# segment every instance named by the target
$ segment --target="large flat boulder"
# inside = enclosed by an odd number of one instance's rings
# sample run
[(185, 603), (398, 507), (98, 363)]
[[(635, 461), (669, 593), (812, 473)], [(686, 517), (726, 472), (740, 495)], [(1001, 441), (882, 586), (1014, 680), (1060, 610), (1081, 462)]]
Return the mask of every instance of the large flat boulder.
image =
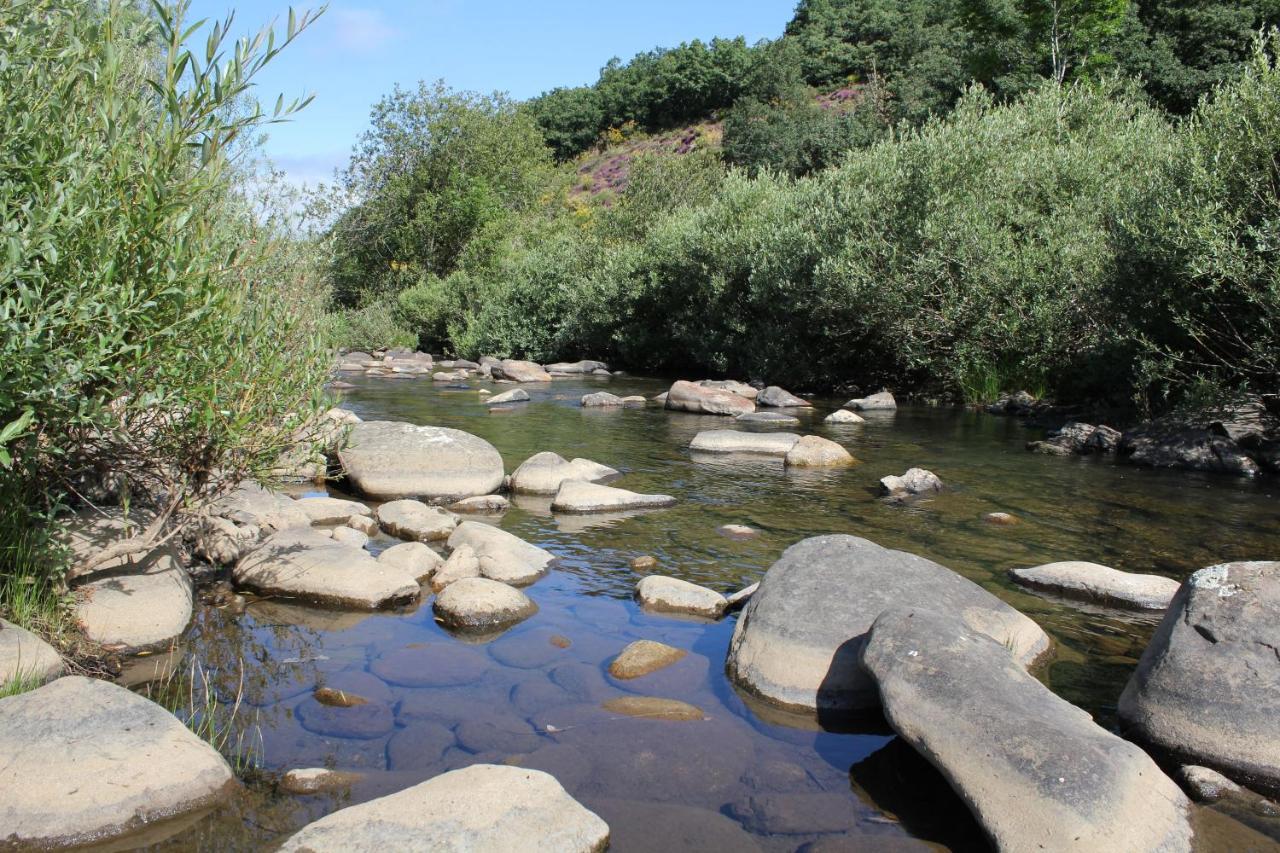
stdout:
[(675, 505), (676, 500), (673, 496), (658, 494), (643, 494), (603, 485), (581, 481), (570, 480), (562, 483), (551, 505), (552, 512), (579, 513), (612, 512), (636, 509), (669, 507)]
[(379, 526), (390, 535), (406, 540), (423, 542), (447, 539), (457, 525), (458, 517), (447, 510), (412, 499), (403, 499), (382, 504), (377, 508), (376, 516)]
[(577, 458), (570, 461), (553, 452), (545, 451), (531, 456), (515, 469), (510, 478), (510, 491), (520, 494), (554, 495), (565, 481), (575, 480), (589, 482), (599, 482), (619, 475), (619, 471), (587, 459)]
[(1030, 665), (1050, 648), (1049, 639), (1037, 624), (974, 583), (927, 558), (882, 547), (866, 539), (845, 535), (811, 537), (791, 546), (765, 574), (738, 621), (728, 653), (727, 673), (738, 686), (780, 707), (801, 712), (840, 715), (875, 709), (879, 701), (874, 683), (858, 665), (857, 656), (866, 634), (880, 613), (891, 606), (928, 606), (959, 615), (968, 626), (1008, 646), (1023, 665)]
[(970, 628), (958, 614), (919, 608), (895, 608), (884, 611), (874, 622), (861, 656), (862, 665), (877, 684), (885, 717), (902, 738), (939, 769), (993, 840), (995, 848), (1002, 851), (1073, 850), (1190, 851), (1189, 803), (1181, 791), (1140, 748), (1096, 725), (1087, 713), (1056, 696), (1025, 670), (1003, 645)]
[(137, 573), (115, 573), (99, 576), (77, 587), (73, 592), (75, 617), (87, 639), (106, 647), (123, 651), (137, 651), (166, 644), (183, 633), (191, 620), (193, 611), (193, 588), (189, 575), (171, 554), (163, 551), (159, 559), (147, 564), (145, 571)]
[(311, 524), (328, 525), (343, 524), (353, 515), (367, 516), (372, 514), (372, 510), (364, 504), (356, 501), (331, 497), (305, 497), (295, 501), (296, 507), (306, 513)]
[(533, 362), (520, 360), (505, 359), (500, 362), (492, 365), (491, 370), (492, 376), (496, 379), (503, 379), (521, 383), (532, 382), (549, 382), (552, 378), (550, 374), (539, 365)]
[(569, 796), (555, 778), (545, 772), (510, 766), (479, 764), (442, 774), (405, 790), (369, 802), (339, 810), (305, 827), (280, 848), (283, 853), (342, 853), (353, 850), (392, 850), (406, 853), (448, 851), (471, 853), (505, 853), (516, 850), (543, 853), (599, 853), (608, 847), (609, 825)]
[(517, 586), (524, 586), (532, 583), (544, 575), (555, 558), (553, 554), (496, 527), (479, 522), (465, 521), (460, 523), (448, 540), (449, 549), (455, 550), (464, 545), (468, 546), (473, 550), (483, 577)]
[(783, 457), (801, 440), (798, 434), (786, 432), (751, 432), (725, 429), (702, 431), (696, 434), (690, 445), (690, 449), (697, 452), (718, 453), (737, 453), (756, 454)]
[(1119, 700), (1119, 713), (1125, 733), (1164, 749), (1183, 761), (1210, 767), (1247, 786), (1274, 795), (1280, 794), (1280, 650), (1280, 562), (1237, 562), (1213, 566), (1194, 573), (1178, 591)]
[(355, 488), (372, 498), (389, 501), (407, 498), (434, 500), (454, 500), (493, 492), (502, 485), (504, 471), (501, 456), (489, 442), (463, 431), (447, 428), (386, 421), (368, 421), (353, 425), (347, 446), (337, 453), (342, 465)]
[(1122, 572), (1106, 566), (1082, 561), (1064, 561), (1034, 567), (1014, 569), (1009, 572), (1011, 578), (1019, 584), (1069, 597), (1128, 609), (1147, 610), (1165, 610), (1180, 586), (1177, 581), (1162, 576)]
[(288, 496), (265, 488), (259, 484), (247, 481), (214, 502), (210, 509), (210, 515), (228, 519), (238, 524), (255, 526), (265, 533), (294, 528), (308, 527), (313, 521), (304, 509), (298, 506), (296, 501)]
[(735, 416), (756, 410), (752, 400), (724, 389), (709, 387), (682, 380), (674, 383), (666, 394), (665, 409), (703, 414)]
[(521, 402), (527, 402), (531, 399), (527, 391), (519, 388), (515, 388), (505, 392), (500, 393), (491, 397), (484, 401), (485, 405), (490, 406), (495, 406)]
[(547, 364), (544, 369), (552, 375), (576, 375), (591, 374), (598, 370), (609, 370), (608, 364), (600, 361), (588, 360), (582, 360), (572, 363), (562, 362)]
[(636, 596), (643, 609), (656, 612), (683, 614), (705, 618), (716, 619), (723, 615), (728, 603), (723, 595), (711, 589), (677, 578), (655, 575), (650, 575), (641, 579), (636, 588)]
[(21, 849), (38, 849), (104, 842), (155, 822), (207, 808), (223, 800), (234, 787), (234, 775), (224, 759), (165, 709), (121, 687), (101, 681), (70, 675), (31, 692), (0, 700), (0, 826), (0, 844)]
[(757, 388), (749, 384), (736, 380), (702, 380), (695, 384), (701, 387), (730, 392), (748, 400), (755, 400), (760, 392)]
[(18, 625), (0, 618), (0, 688), (12, 682), (43, 684), (63, 675), (64, 663), (59, 653), (45, 641)]
[(370, 610), (395, 602), (411, 600), (419, 593), (419, 586), (414, 573), (395, 563), (379, 561), (363, 549), (341, 543), (309, 530), (288, 530), (273, 535), (238, 563), (233, 572), (234, 582), (262, 594), (285, 596), (316, 604)]

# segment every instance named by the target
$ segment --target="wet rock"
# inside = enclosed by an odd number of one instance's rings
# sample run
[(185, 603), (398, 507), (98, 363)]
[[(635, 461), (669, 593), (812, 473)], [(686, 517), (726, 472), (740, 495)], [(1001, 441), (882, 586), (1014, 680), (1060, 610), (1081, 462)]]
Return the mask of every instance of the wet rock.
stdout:
[(448, 540), (449, 547), (454, 550), (461, 545), (469, 545), (475, 552), (479, 561), (481, 573), (484, 577), (516, 586), (529, 585), (544, 575), (555, 558), (554, 555), (496, 527), (478, 522), (463, 521), (455, 530)]
[(287, 853), (321, 853), (359, 849), (393, 849), (407, 851), (467, 850), (542, 850), (569, 853), (597, 853), (608, 846), (609, 829), (605, 822), (569, 796), (552, 776), (539, 771), (507, 766), (479, 764), (446, 773), (402, 791), (369, 802), (339, 810), (311, 824), (285, 842), (281, 850)]
[(748, 539), (757, 538), (760, 532), (746, 525), (736, 524), (728, 524), (717, 527), (716, 532), (731, 539)]
[(810, 793), (762, 793), (741, 797), (730, 806), (729, 813), (745, 827), (755, 833), (765, 835), (798, 835), (831, 834), (849, 831), (855, 827), (856, 819), (854, 800), (849, 794), (814, 792)]
[(637, 586), (636, 595), (644, 609), (659, 612), (687, 614), (715, 619), (722, 615), (727, 603), (725, 597), (716, 591), (676, 578), (652, 575), (641, 579)]
[(405, 728), (397, 730), (386, 744), (387, 769), (394, 770), (423, 769), (432, 768), (440, 762), (447, 750), (454, 747), (456, 742), (453, 732), (439, 723), (427, 720), (415, 721)]
[(720, 453), (741, 453), (758, 454), (783, 457), (800, 441), (800, 436), (794, 433), (780, 432), (750, 432), (731, 430), (710, 430), (697, 433), (690, 444), (690, 449), (694, 451)]
[(787, 453), (784, 458), (785, 464), (789, 467), (815, 468), (822, 467), (845, 467), (854, 465), (857, 461), (845, 448), (833, 441), (818, 436), (810, 435), (801, 437)]
[(609, 512), (636, 509), (669, 507), (675, 505), (677, 499), (668, 495), (635, 493), (627, 490), (581, 481), (569, 480), (562, 483), (551, 505), (552, 512), (580, 513)]
[(366, 776), (361, 773), (320, 768), (301, 768), (288, 771), (281, 777), (280, 788), (284, 792), (299, 795), (311, 795), (341, 791), (363, 780)]
[(598, 370), (609, 370), (609, 365), (603, 362), (590, 360), (582, 360), (572, 363), (561, 362), (545, 365), (545, 370), (552, 375), (576, 375), (591, 374)]
[(659, 561), (651, 555), (642, 555), (631, 559), (629, 562), (630, 567), (635, 570), (642, 571), (651, 569), (657, 567)]
[(527, 402), (531, 399), (528, 393), (524, 389), (516, 388), (490, 397), (484, 401), (484, 405), (491, 406), (522, 402)]
[(295, 505), (307, 515), (311, 524), (329, 525), (345, 523), (352, 515), (371, 516), (373, 511), (363, 503), (332, 497), (307, 497), (295, 500)]
[(581, 398), (581, 405), (585, 408), (616, 407), (620, 407), (624, 405), (623, 399), (616, 395), (606, 392), (598, 392), (585, 395)]
[[(312, 695), (324, 704), (339, 706), (346, 704), (364, 704), (370, 702), (392, 704), (395, 696), (385, 682), (368, 672), (361, 670), (342, 670), (340, 671), (321, 674)], [(329, 701), (321, 698), (321, 691), (325, 691)]]
[(344, 526), (332, 529), (331, 538), (336, 542), (356, 548), (362, 548), (369, 542), (369, 535), (365, 532)]
[(491, 373), (495, 379), (505, 379), (520, 383), (543, 382), (548, 382), (552, 379), (551, 375), (540, 366), (533, 362), (509, 359), (504, 360), (491, 366)]
[(394, 729), (394, 718), (389, 707), (381, 703), (368, 703), (342, 707), (336, 707), (321, 703), (315, 696), (305, 698), (295, 709), (295, 713), (304, 729), (313, 733), (329, 737), (363, 739), (373, 739), (387, 736)]
[(782, 426), (794, 426), (800, 423), (799, 419), (793, 416), (774, 412), (749, 412), (734, 417), (735, 422), (755, 424)]
[(489, 632), (503, 630), (533, 615), (537, 610), (537, 605), (519, 590), (500, 582), (481, 577), (458, 579), (439, 593), (434, 603), (434, 611), (444, 625), (452, 630)]
[(876, 393), (864, 398), (857, 398), (849, 400), (843, 408), (859, 411), (878, 411), (895, 410), (897, 406), (895, 398), (889, 391), (885, 390)]
[(1061, 595), (1119, 607), (1143, 610), (1164, 610), (1179, 588), (1178, 582), (1162, 576), (1127, 573), (1094, 563), (1079, 561), (1065, 561), (1038, 566), (1011, 570), (1009, 574), (1014, 581), (1023, 585)]
[(509, 500), (501, 495), (485, 495), (465, 499), (450, 504), (448, 508), (451, 512), (469, 514), (494, 514), (504, 512), (509, 508)]
[(0, 618), (0, 688), (9, 683), (18, 681), (40, 685), (59, 677), (64, 673), (64, 664), (60, 655), (51, 645), (22, 627)]
[(665, 408), (669, 410), (716, 415), (737, 415), (754, 411), (755, 405), (750, 399), (728, 391), (699, 385), (682, 380), (674, 383), (668, 392), (664, 402)]
[(383, 421), (371, 421), (353, 425), (347, 446), (337, 454), (353, 485), (362, 493), (379, 500), (392, 501), (405, 498), (453, 500), (491, 493), (501, 486), (504, 473), (501, 456), (489, 442), (468, 433), (448, 428)]
[(662, 643), (648, 640), (638, 640), (627, 645), (619, 655), (610, 663), (608, 671), (615, 678), (626, 680), (642, 677), (674, 664), (687, 656), (687, 652)]
[(1174, 468), (1251, 476), (1258, 475), (1260, 467), (1236, 441), (1209, 428), (1173, 421), (1157, 421), (1125, 432), (1116, 449), (1120, 457), (1132, 464), (1156, 468)]
[(481, 577), (480, 563), (475, 551), (471, 546), (464, 544), (454, 549), (447, 560), (435, 571), (430, 580), (433, 591), (438, 594), (452, 584), (463, 579)]
[(369, 700), (362, 696), (332, 687), (319, 687), (313, 693), (313, 698), (322, 705), (339, 708), (346, 708), (368, 704)]
[(735, 380), (702, 380), (696, 384), (701, 387), (729, 392), (749, 400), (755, 400), (760, 392), (755, 386)]
[(997, 526), (1013, 526), (1020, 523), (1020, 519), (1016, 516), (1006, 512), (991, 512), (983, 515), (983, 520), (988, 523)]
[(740, 687), (770, 703), (794, 711), (837, 717), (878, 707), (875, 683), (858, 667), (857, 654), (866, 633), (882, 611), (891, 606), (926, 605), (960, 615), (967, 624), (1011, 648), (1019, 661), (1028, 666), (1049, 649), (1049, 639), (1038, 625), (985, 590), (943, 566), (919, 556), (882, 547), (865, 539), (842, 534), (808, 538), (788, 548), (767, 572), (739, 619), (728, 651), (727, 673)]
[(1025, 671), (1005, 646), (973, 630), (957, 615), (922, 609), (895, 608), (877, 617), (862, 652), (862, 665), (878, 686), (885, 715), (897, 733), (944, 774), (1000, 850), (1071, 849), (1092, 850), (1191, 850), (1189, 804), (1177, 786), (1139, 748), (1096, 725), (1088, 714), (1059, 698)]
[(888, 496), (913, 496), (933, 494), (942, 491), (943, 484), (940, 478), (930, 470), (913, 467), (900, 476), (887, 476), (880, 479), (881, 493)]
[(417, 500), (397, 500), (380, 505), (377, 510), (377, 519), (382, 529), (392, 536), (413, 541), (432, 541), (448, 539), (457, 525), (458, 519), (451, 513), (439, 507), (430, 506)]
[(1185, 762), (1206, 765), (1249, 787), (1273, 795), (1280, 791), (1280, 681), (1280, 656), (1277, 652), (1277, 628), (1280, 624), (1280, 562), (1237, 562), (1212, 566), (1195, 573), (1180, 587), (1121, 697), (1118, 711), (1126, 734), (1159, 747)]
[(589, 482), (599, 482), (619, 475), (616, 470), (589, 460), (579, 458), (569, 461), (554, 452), (541, 452), (527, 459), (512, 474), (510, 480), (510, 491), (521, 494), (554, 495), (563, 482), (573, 480)]
[(452, 687), (475, 682), (489, 669), (488, 660), (483, 654), (450, 640), (448, 644), (442, 642), (416, 644), (384, 653), (371, 663), (370, 671), (385, 682), (404, 687)]
[(443, 558), (428, 546), (420, 542), (404, 542), (386, 549), (377, 556), (377, 562), (404, 572), (411, 576), (420, 583), (429, 579), (443, 564)]
[(159, 561), (149, 564), (143, 573), (102, 576), (74, 589), (74, 614), (86, 637), (93, 642), (116, 650), (129, 651), (151, 648), (165, 644), (182, 634), (191, 620), (193, 609), (193, 589), (189, 575), (171, 555), (165, 554)]
[(844, 409), (840, 409), (830, 414), (824, 418), (824, 423), (835, 424), (847, 424), (864, 423), (865, 419), (851, 411)]
[(7, 844), (40, 849), (76, 843), (102, 843), (149, 823), (202, 810), (221, 802), (234, 787), (234, 775), (224, 759), (165, 709), (121, 687), (101, 681), (69, 675), (33, 691), (0, 700), (0, 756), (0, 824)]
[(706, 719), (706, 715), (699, 707), (677, 700), (658, 697), (638, 696), (625, 696), (606, 701), (602, 706), (605, 711), (630, 717), (640, 717), (659, 720), (678, 721), (700, 721)]
[(366, 551), (328, 539), (309, 530), (288, 530), (272, 535), (255, 551), (240, 561), (233, 571), (233, 578), (237, 584), (267, 595), (291, 596), (307, 602), (360, 609), (374, 609), (393, 602), (411, 600), (417, 596), (419, 589), (417, 581), (410, 573), (386, 562), (380, 562)]
[(767, 407), (811, 407), (812, 404), (792, 394), (777, 386), (768, 386), (757, 395), (756, 400), (757, 405)]

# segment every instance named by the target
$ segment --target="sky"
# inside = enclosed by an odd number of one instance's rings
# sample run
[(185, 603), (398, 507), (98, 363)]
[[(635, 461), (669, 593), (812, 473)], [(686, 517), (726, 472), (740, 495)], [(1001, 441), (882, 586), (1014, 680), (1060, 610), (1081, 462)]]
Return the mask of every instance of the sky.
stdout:
[[(629, 3), (575, 0), (332, 0), (323, 16), (257, 77), (259, 100), (269, 107), (280, 93), (288, 99), (313, 93), (316, 100), (291, 122), (270, 127), (266, 153), (297, 184), (330, 179), (335, 168), (345, 163), (354, 142), (367, 127), (370, 107), (396, 84), (411, 88), (420, 80), (444, 79), (452, 88), (487, 92), (502, 91), (523, 100), (551, 88), (593, 83), (600, 69), (613, 55), (628, 59), (638, 52), (700, 38), (744, 36), (749, 43), (780, 36), (797, 0), (646, 0)], [(233, 34), (242, 35), (274, 21), (282, 36), (290, 7), (287, 0), (193, 0), (189, 20), (222, 18), (234, 9)], [(295, 9), (319, 7), (304, 0)]]

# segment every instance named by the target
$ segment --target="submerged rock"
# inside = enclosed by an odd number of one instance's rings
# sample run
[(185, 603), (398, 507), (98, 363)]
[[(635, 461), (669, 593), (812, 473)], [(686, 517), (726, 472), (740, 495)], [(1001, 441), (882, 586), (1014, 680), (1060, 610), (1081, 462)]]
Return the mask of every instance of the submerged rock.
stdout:
[(491, 365), (491, 373), (495, 379), (504, 379), (520, 383), (537, 382), (550, 382), (552, 378), (550, 374), (535, 362), (505, 359), (498, 363)]
[(353, 515), (367, 516), (372, 515), (372, 510), (364, 504), (356, 501), (330, 497), (307, 497), (295, 500), (295, 505), (305, 513), (312, 524), (342, 524)]
[(562, 483), (551, 505), (552, 512), (581, 513), (608, 512), (647, 508), (663, 508), (675, 505), (677, 499), (668, 495), (635, 493), (627, 490), (581, 481), (570, 480)]
[(1119, 714), (1126, 734), (1158, 746), (1183, 761), (1208, 766), (1245, 785), (1273, 795), (1280, 792), (1280, 658), (1277, 628), (1280, 624), (1280, 562), (1235, 562), (1208, 567), (1193, 574), (1179, 589), (1119, 700)]
[(1020, 524), (1020, 519), (1015, 515), (1006, 512), (998, 511), (984, 514), (982, 518), (986, 523), (998, 526), (1014, 526)]
[(790, 467), (816, 468), (821, 467), (845, 467), (857, 464), (857, 460), (843, 447), (835, 442), (818, 436), (811, 435), (801, 437), (784, 456), (785, 464)]
[(610, 664), (608, 670), (613, 677), (624, 680), (634, 679), (651, 673), (676, 663), (687, 656), (687, 651), (661, 643), (649, 640), (639, 640), (628, 644)]
[(517, 586), (524, 586), (532, 583), (544, 575), (555, 558), (554, 555), (496, 527), (478, 522), (464, 520), (455, 530), (448, 540), (449, 548), (455, 549), (462, 545), (468, 545), (473, 549), (478, 560), (483, 577)]
[(707, 719), (705, 712), (696, 706), (677, 700), (658, 697), (638, 696), (625, 696), (606, 701), (602, 706), (606, 711), (627, 716), (673, 721), (699, 721)]
[(936, 493), (942, 491), (943, 484), (939, 477), (929, 470), (913, 467), (900, 476), (887, 476), (880, 479), (881, 493), (888, 496), (913, 496)]
[(387, 421), (369, 421), (353, 425), (348, 446), (337, 454), (353, 485), (362, 493), (379, 500), (392, 501), (405, 498), (454, 500), (493, 492), (502, 485), (504, 471), (501, 456), (489, 442), (460, 430)]
[(652, 575), (641, 579), (637, 586), (636, 595), (642, 607), (650, 611), (686, 614), (715, 619), (722, 615), (727, 603), (724, 596), (713, 590), (676, 578)]
[(109, 841), (151, 823), (205, 809), (224, 800), (234, 787), (234, 775), (224, 759), (164, 708), (124, 688), (98, 680), (69, 675), (33, 691), (0, 700), (0, 813), (0, 829), (7, 844), (38, 849)]
[(852, 399), (844, 404), (844, 408), (860, 411), (880, 411), (895, 410), (897, 406), (894, 396), (889, 391), (884, 390), (863, 398)]
[(884, 611), (874, 622), (861, 655), (862, 665), (877, 685), (885, 716), (898, 734), (942, 772), (1000, 850), (1096, 850), (1191, 851), (1189, 804), (1179, 789), (1141, 749), (1096, 725), (1087, 713), (1061, 699), (1027, 673), (1006, 647), (967, 626), (960, 616), (918, 608), (897, 608)]
[(524, 389), (516, 388), (490, 397), (484, 401), (485, 405), (490, 406), (521, 402), (526, 402), (531, 399), (528, 393)]
[(800, 440), (800, 436), (794, 433), (780, 432), (751, 432), (732, 430), (709, 430), (697, 433), (690, 444), (690, 449), (697, 452), (758, 454), (773, 456), (785, 456)]
[(777, 386), (768, 386), (756, 396), (756, 405), (767, 407), (811, 407), (812, 404), (792, 394)]
[(419, 589), (417, 580), (411, 573), (388, 562), (380, 562), (366, 551), (334, 541), (309, 530), (289, 530), (272, 535), (256, 550), (240, 561), (233, 571), (234, 582), (263, 594), (291, 596), (307, 602), (362, 609), (374, 609), (393, 602), (411, 600), (417, 596)]
[(754, 411), (755, 405), (752, 400), (726, 390), (704, 386), (682, 380), (674, 383), (668, 392), (664, 404), (666, 409), (670, 410), (715, 415), (737, 415)]
[(851, 411), (844, 409), (840, 409), (830, 414), (824, 418), (824, 422), (832, 424), (847, 424), (864, 423), (865, 419)]
[(757, 412), (746, 413), (736, 416), (734, 420), (741, 423), (773, 425), (780, 426), (794, 426), (800, 423), (799, 419), (793, 416), (774, 412)]
[(377, 556), (377, 562), (407, 573), (420, 583), (426, 581), (444, 563), (443, 558), (428, 546), (420, 542), (405, 542), (386, 549)]
[(440, 775), (394, 794), (339, 810), (309, 825), (284, 843), (282, 853), (343, 853), (355, 849), (383, 849), (401, 851), (499, 851), (522, 850), (564, 853), (598, 853), (608, 846), (609, 830), (606, 823), (567, 794), (554, 777), (540, 771), (508, 766), (479, 764)]
[(456, 630), (489, 632), (503, 630), (537, 613), (537, 605), (519, 590), (500, 582), (481, 577), (470, 577), (457, 580), (441, 591), (434, 602), (434, 609), (437, 616), (446, 627)]
[(518, 494), (554, 495), (564, 481), (574, 480), (596, 483), (619, 475), (619, 471), (586, 459), (576, 458), (570, 462), (554, 452), (544, 451), (532, 456), (515, 469), (510, 478), (510, 490)]
[(288, 771), (281, 777), (280, 790), (297, 795), (310, 795), (345, 790), (365, 778), (362, 773), (321, 768), (302, 768)]
[(1028, 568), (1012, 569), (1009, 574), (1013, 580), (1023, 585), (1064, 595), (1114, 606), (1144, 610), (1164, 610), (1179, 588), (1179, 582), (1161, 576), (1127, 573), (1094, 563), (1079, 561), (1065, 561)]
[(1232, 437), (1208, 427), (1168, 421), (1158, 421), (1124, 432), (1116, 448), (1120, 457), (1132, 464), (1156, 468), (1175, 468), (1252, 476), (1260, 473), (1260, 466)]
[(20, 681), (26, 683), (44, 684), (62, 675), (64, 671), (64, 664), (61, 656), (51, 645), (22, 627), (0, 618), (0, 688), (9, 683)]
[(790, 547), (766, 573), (738, 621), (728, 653), (727, 673), (739, 686), (773, 704), (796, 711), (841, 714), (874, 709), (879, 704), (875, 686), (856, 662), (863, 637), (883, 610), (890, 607), (925, 605), (960, 615), (969, 626), (1010, 647), (1022, 665), (1030, 665), (1049, 649), (1049, 639), (1038, 625), (985, 590), (943, 566), (913, 554), (884, 548), (865, 539), (842, 534), (808, 538)]
[(728, 538), (741, 540), (755, 538), (759, 536), (759, 532), (750, 526), (739, 524), (727, 524), (716, 528), (716, 532)]
[(397, 500), (380, 505), (377, 510), (377, 519), (382, 529), (390, 535), (407, 540), (424, 542), (447, 539), (456, 527), (459, 520), (449, 511), (414, 500)]
[(191, 620), (193, 611), (193, 589), (189, 575), (170, 554), (164, 553), (159, 560), (148, 564), (145, 571), (137, 574), (113, 574), (103, 576), (77, 587), (73, 592), (75, 619), (88, 639), (109, 648), (130, 651), (152, 648), (169, 642), (183, 633)]

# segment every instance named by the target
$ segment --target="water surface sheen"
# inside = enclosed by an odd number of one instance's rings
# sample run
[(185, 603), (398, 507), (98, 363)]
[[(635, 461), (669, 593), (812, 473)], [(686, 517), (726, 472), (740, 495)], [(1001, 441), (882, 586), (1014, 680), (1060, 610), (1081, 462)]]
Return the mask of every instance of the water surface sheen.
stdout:
[[(280, 601), (257, 601), (241, 616), (210, 609), (200, 612), (190, 645), (194, 655), (232, 690), (243, 659), (246, 697), (261, 733), (262, 764), (268, 773), (317, 765), (365, 771), (367, 780), (342, 794), (310, 797), (276, 794), (260, 783), (162, 848), (255, 849), (269, 846), (321, 814), (471, 763), (504, 761), (547, 770), (612, 825), (614, 850), (740, 849), (972, 849), (982, 841), (960, 804), (911, 752), (883, 731), (842, 733), (798, 730), (755, 712), (725, 680), (722, 664), (736, 618), (710, 624), (642, 614), (630, 598), (639, 575), (628, 563), (639, 554), (657, 557), (660, 571), (729, 592), (757, 579), (787, 546), (807, 536), (846, 532), (929, 557), (980, 584), (1039, 622), (1057, 642), (1057, 658), (1041, 675), (1054, 690), (1113, 727), (1115, 702), (1154, 626), (1154, 619), (1048, 600), (1015, 588), (1005, 576), (1011, 568), (1073, 558), (1178, 578), (1213, 562), (1274, 557), (1275, 483), (1118, 466), (1105, 459), (1043, 457), (1022, 449), (1035, 434), (1013, 420), (974, 412), (908, 407), (893, 413), (869, 413), (865, 425), (824, 425), (821, 418), (842, 401), (820, 400), (795, 431), (819, 433), (846, 446), (862, 464), (840, 471), (788, 471), (779, 462), (692, 458), (687, 446), (698, 430), (733, 426), (728, 419), (645, 409), (581, 409), (580, 395), (597, 390), (653, 396), (667, 383), (620, 377), (564, 380), (529, 390), (534, 401), (489, 412), (476, 388), (434, 387), (429, 380), (356, 379), (343, 404), (363, 417), (456, 427), (484, 437), (500, 449), (508, 471), (539, 450), (584, 457), (621, 469), (620, 487), (677, 496), (676, 508), (626, 516), (552, 516), (548, 499), (516, 498), (500, 525), (562, 558), (552, 574), (527, 590), (541, 609), (535, 617), (488, 644), (463, 644), (435, 624), (428, 602), (392, 613), (356, 614), (319, 611)], [(609, 660), (627, 643), (645, 637), (690, 650), (688, 659), (665, 671), (631, 682), (615, 682), (605, 673)], [(602, 716), (599, 704), (630, 692), (678, 698), (706, 711), (705, 722), (671, 722)], [(887, 504), (874, 493), (878, 478), (913, 466), (933, 469), (949, 487), (937, 498), (910, 506)], [(328, 713), (308, 697), (316, 684), (340, 685), (373, 700), (368, 711)], [(759, 537), (735, 541), (715, 531), (727, 523), (753, 526)], [(998, 528), (981, 518), (992, 510), (1014, 513), (1022, 523)], [(368, 546), (375, 551), (394, 543), (379, 535)]]

